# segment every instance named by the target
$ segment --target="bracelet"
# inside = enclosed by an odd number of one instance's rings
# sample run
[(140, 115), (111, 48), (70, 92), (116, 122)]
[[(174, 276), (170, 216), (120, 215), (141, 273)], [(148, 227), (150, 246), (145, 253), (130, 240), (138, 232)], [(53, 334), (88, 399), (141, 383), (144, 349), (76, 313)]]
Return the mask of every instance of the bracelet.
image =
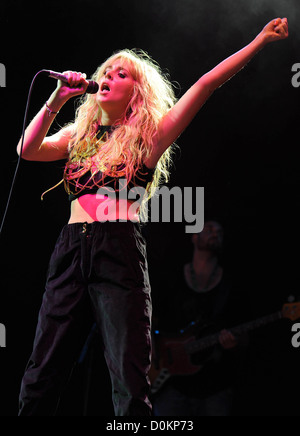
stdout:
[(55, 112), (51, 110), (46, 101), (45, 106), (46, 104), (46, 109), (48, 113), (49, 118), (53, 113), (55, 115), (59, 113), (59, 111)]

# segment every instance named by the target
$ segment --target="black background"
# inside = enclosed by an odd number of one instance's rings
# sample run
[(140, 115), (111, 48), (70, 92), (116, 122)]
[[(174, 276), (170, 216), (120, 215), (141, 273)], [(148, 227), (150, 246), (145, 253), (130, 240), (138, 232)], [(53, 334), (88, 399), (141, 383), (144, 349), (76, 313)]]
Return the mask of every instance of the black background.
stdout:
[[(205, 214), (223, 222), (225, 230), (226, 262), (234, 272), (235, 287), (239, 296), (234, 310), (246, 321), (279, 310), (292, 294), (297, 300), (299, 293), (298, 275), (299, 217), (298, 209), (299, 167), (298, 151), (299, 129), (299, 89), (292, 86), (292, 66), (300, 61), (299, 30), (300, 9), (297, 1), (259, 0), (170, 0), (116, 1), (75, 0), (71, 2), (58, 1), (33, 3), (11, 0), (1, 2), (0, 32), (1, 40), (0, 62), (6, 66), (6, 87), (0, 88), (1, 114), (1, 196), (0, 211), (3, 215), (17, 161), (15, 149), (21, 134), (28, 91), (34, 75), (43, 68), (59, 71), (70, 69), (86, 72), (88, 76), (116, 49), (140, 47), (149, 53), (181, 87), (178, 97), (202, 75), (222, 60), (251, 41), (267, 22), (276, 17), (289, 17), (290, 39), (266, 47), (246, 68), (214, 94), (177, 142), (181, 151), (176, 154), (170, 186), (197, 186), (205, 188)], [(0, 322), (6, 325), (8, 347), (0, 349), (0, 416), (16, 416), (19, 386), (31, 348), (49, 258), (60, 229), (68, 221), (69, 205), (62, 187), (48, 194), (41, 203), (40, 194), (61, 179), (62, 163), (34, 163), (22, 161), (1, 236)], [(249, 353), (242, 375), (236, 415), (299, 415), (297, 404), (299, 351), (291, 346), (291, 323), (281, 321), (251, 334)], [(190, 259), (192, 246), (183, 224), (162, 223), (149, 225), (144, 229), (147, 239), (154, 305), (159, 303), (162, 294), (168, 295), (167, 282), (183, 263)], [(95, 352), (100, 370), (95, 372), (87, 410), (84, 405), (85, 370), (75, 370), (62, 402), (60, 412), (64, 415), (101, 414), (111, 414), (109, 383), (103, 361)], [(45, 102), (55, 86), (55, 81), (39, 76), (33, 89), (29, 113), (29, 121)], [(53, 125), (53, 132), (74, 117), (74, 101), (67, 103)]]

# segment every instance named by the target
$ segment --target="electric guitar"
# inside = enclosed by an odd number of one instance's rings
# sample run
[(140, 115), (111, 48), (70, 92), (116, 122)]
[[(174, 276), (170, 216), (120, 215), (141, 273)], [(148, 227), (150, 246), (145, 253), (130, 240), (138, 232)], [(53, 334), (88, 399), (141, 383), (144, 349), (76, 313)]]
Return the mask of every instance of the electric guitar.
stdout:
[[(149, 377), (151, 382), (151, 394), (157, 393), (169, 378), (173, 376), (184, 375), (192, 375), (200, 371), (203, 366), (194, 364), (191, 360), (192, 355), (197, 352), (206, 350), (218, 344), (220, 332), (198, 339), (197, 339), (189, 333), (189, 329), (184, 329), (180, 335), (166, 337), (159, 334), (154, 336), (154, 354), (152, 357), (152, 365), (149, 373)], [(281, 319), (286, 318), (294, 321), (300, 318), (300, 303), (292, 303), (290, 304), (285, 304), (281, 310), (277, 312), (232, 328), (230, 330), (233, 335), (237, 336)]]

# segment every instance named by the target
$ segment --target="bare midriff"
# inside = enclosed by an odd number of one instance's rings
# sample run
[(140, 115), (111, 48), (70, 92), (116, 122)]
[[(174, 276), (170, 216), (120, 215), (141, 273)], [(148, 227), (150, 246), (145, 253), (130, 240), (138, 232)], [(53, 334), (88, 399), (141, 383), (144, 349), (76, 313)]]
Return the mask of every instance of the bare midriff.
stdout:
[(69, 224), (85, 222), (90, 223), (97, 221), (100, 222), (122, 220), (135, 222), (139, 222), (138, 209), (137, 202), (133, 202), (123, 199), (112, 199), (105, 196), (100, 196), (97, 194), (86, 194), (77, 199), (73, 200), (71, 204), (71, 213), (69, 221)]

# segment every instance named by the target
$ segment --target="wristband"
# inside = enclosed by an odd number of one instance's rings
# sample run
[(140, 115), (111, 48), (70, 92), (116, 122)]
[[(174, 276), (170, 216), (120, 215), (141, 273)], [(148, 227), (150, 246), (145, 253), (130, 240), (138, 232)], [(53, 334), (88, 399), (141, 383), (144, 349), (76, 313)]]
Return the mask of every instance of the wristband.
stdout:
[(46, 101), (45, 106), (46, 104), (46, 109), (48, 113), (49, 118), (52, 114), (55, 115), (59, 113), (59, 111), (55, 112), (51, 110), (47, 103)]

